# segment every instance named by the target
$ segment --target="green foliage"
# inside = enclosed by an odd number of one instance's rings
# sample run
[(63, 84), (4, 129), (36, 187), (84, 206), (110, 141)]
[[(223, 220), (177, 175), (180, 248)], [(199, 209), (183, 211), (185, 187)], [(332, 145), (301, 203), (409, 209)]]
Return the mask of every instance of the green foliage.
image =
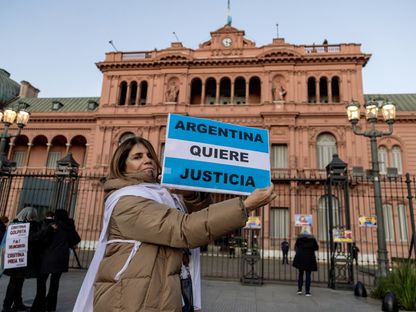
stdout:
[(393, 269), (386, 277), (382, 278), (378, 278), (375, 289), (371, 292), (371, 296), (377, 298), (382, 299), (386, 293), (386, 292), (390, 291), (395, 294), (401, 308), (405, 310), (416, 310), (416, 264), (411, 262), (403, 262), (394, 267)]

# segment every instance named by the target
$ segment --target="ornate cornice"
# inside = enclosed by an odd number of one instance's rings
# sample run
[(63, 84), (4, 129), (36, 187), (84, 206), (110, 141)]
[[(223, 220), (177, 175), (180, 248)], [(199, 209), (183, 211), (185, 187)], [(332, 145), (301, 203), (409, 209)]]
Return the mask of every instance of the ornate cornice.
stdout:
[(271, 51), (267, 54), (260, 56), (247, 58), (241, 57), (235, 57), (231, 50), (230, 54), (234, 57), (213, 58), (199, 59), (185, 59), (185, 57), (180, 57), (171, 55), (172, 59), (166, 56), (159, 60), (107, 62), (100, 62), (96, 64), (99, 69), (104, 72), (106, 71), (120, 69), (157, 69), (163, 67), (178, 67), (219, 66), (232, 65), (247, 66), (260, 65), (258, 66), (276, 64), (293, 64), (300, 65), (304, 64), (331, 63), (348, 63), (365, 65), (371, 56), (365, 55), (335, 55), (313, 56), (309, 55), (301, 56), (292, 53), (281, 51)]

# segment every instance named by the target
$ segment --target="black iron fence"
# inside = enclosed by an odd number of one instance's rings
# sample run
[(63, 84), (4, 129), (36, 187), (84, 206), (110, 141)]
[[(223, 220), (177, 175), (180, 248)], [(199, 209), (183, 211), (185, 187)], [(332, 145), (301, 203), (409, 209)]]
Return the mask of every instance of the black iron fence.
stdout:
[[(343, 190), (335, 190), (329, 196), (327, 181), (322, 175), (314, 176), (288, 177), (279, 174), (272, 179), (278, 196), (269, 208), (255, 213), (261, 219), (261, 229), (242, 229), (231, 234), (217, 239), (201, 249), (201, 269), (204, 277), (240, 280), (248, 282), (279, 281), (296, 281), (296, 271), (291, 264), (295, 254), (294, 245), (300, 228), (294, 226), (294, 216), (298, 214), (312, 214), (312, 228), (320, 247), (317, 253), (318, 271), (312, 276), (315, 282), (329, 283), (331, 268), (331, 258), (335, 257), (336, 269), (333, 273), (337, 276), (345, 274), (368, 285), (372, 285), (377, 267), (377, 241), (376, 228), (359, 223), (364, 216), (370, 218), (375, 215), (372, 177), (349, 177), (347, 184), (347, 193), (352, 236), (358, 252), (354, 258), (351, 243), (330, 244), (331, 226), (328, 222), (329, 214), (328, 202), (331, 202), (331, 217), (335, 226), (343, 227), (345, 223), (345, 201), (341, 199)], [(35, 173), (22, 173), (16, 172), (9, 176), (0, 176), (0, 215), (6, 214), (10, 219), (25, 206), (30, 205), (37, 208), (41, 217), (48, 211), (64, 205), (74, 219), (82, 240), (71, 260), (71, 266), (87, 268), (92, 258), (101, 228), (104, 195), (102, 185), (105, 177), (80, 173), (75, 179), (64, 179), (53, 172)], [(411, 257), (415, 260), (414, 241), (414, 195), (416, 191), (416, 181), (414, 176), (407, 175), (392, 178), (382, 177), (381, 182), (382, 188), (384, 223), (388, 248), (389, 268), (397, 263)], [(288, 263), (283, 263), (281, 244), (285, 239), (289, 244)], [(216, 194), (215, 200), (220, 201), (233, 196)], [(351, 271), (343, 263), (349, 261), (352, 265)]]

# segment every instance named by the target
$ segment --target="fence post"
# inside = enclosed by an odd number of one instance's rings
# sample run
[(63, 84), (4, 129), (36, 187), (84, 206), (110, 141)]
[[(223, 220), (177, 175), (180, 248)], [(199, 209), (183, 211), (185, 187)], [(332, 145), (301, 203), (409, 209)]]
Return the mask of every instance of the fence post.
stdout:
[(406, 181), (408, 196), (410, 217), (412, 232), (412, 236), (411, 243), (409, 247), (409, 254), (408, 258), (410, 259), (412, 254), (412, 248), (415, 253), (415, 260), (416, 258), (416, 238), (415, 221), (413, 205), (413, 197), (411, 187), (411, 183), (410, 174), (406, 172)]
[(0, 216), (4, 215), (6, 211), (8, 202), (8, 198), (11, 186), (11, 184), (13, 176), (13, 172), (16, 168), (16, 163), (8, 160), (2, 155), (0, 154), (1, 159), (0, 164)]
[[(348, 175), (347, 164), (340, 159), (335, 153), (331, 162), (326, 166), (327, 176), (327, 219), (329, 242), (328, 248), (330, 261), (329, 272), (328, 287), (335, 289), (340, 286), (352, 288), (353, 284), (353, 273), (352, 244), (352, 236), (346, 235), (351, 232), (351, 228), (348, 185)], [(334, 238), (334, 231), (338, 233)], [(341, 246), (344, 242), (347, 246)]]
[(57, 161), (57, 169), (55, 173), (57, 181), (56, 183), (54, 201), (52, 206), (54, 210), (59, 209), (63, 209), (67, 210), (69, 216), (73, 217), (74, 212), (72, 208), (72, 203), (73, 191), (76, 185), (76, 181), (78, 180), (78, 171), (79, 165), (73, 158), (71, 153), (69, 153), (62, 159)]

